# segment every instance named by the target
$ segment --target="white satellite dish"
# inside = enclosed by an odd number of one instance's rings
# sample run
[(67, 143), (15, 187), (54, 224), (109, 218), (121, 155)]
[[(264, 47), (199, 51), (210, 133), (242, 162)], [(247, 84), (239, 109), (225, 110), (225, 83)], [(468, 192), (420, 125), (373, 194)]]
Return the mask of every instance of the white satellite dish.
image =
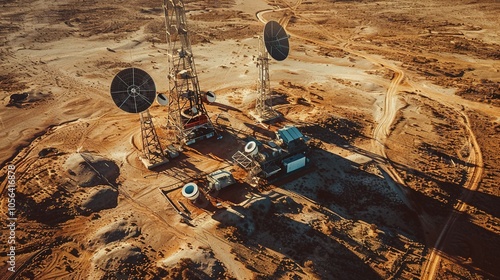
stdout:
[(161, 94), (158, 94), (156, 99), (159, 104), (163, 106), (168, 105), (169, 103), (168, 97), (166, 95), (159, 93)]
[(244, 151), (248, 154), (252, 156), (256, 155), (258, 153), (258, 149), (257, 144), (255, 141), (251, 141), (247, 143), (244, 149)]
[(216, 97), (215, 93), (211, 91), (207, 91), (205, 95), (206, 102), (211, 103), (212, 103), (216, 101)]

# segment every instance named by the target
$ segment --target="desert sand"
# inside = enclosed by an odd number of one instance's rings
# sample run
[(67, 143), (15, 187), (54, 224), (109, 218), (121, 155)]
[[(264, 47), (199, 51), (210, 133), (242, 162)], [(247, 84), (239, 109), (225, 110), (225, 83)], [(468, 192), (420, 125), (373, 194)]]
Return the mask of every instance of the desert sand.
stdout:
[[(256, 1), (228, 0), (185, 1), (194, 57), (202, 90), (216, 92), (218, 101), (205, 107), (223, 139), (209, 139), (184, 148), (180, 157), (157, 169), (149, 170), (141, 163), (142, 149), (139, 116), (119, 110), (108, 93), (112, 77), (126, 67), (142, 68), (153, 77), (158, 92), (168, 92), (167, 49), (162, 1), (54, 1), (0, 1), (0, 60), (0, 114), (1, 220), (0, 279), (491, 279), (500, 278), (500, 166), (500, 6), (496, 0), (456, 1), (447, 0), (393, 1), (260, 0)], [(232, 162), (231, 156), (242, 147), (247, 136), (269, 141), (278, 128), (293, 124), (312, 140), (309, 156), (313, 167), (286, 179), (273, 182), (247, 180), (245, 171)], [(285, 61), (270, 61), (270, 76), (274, 107), (284, 117), (268, 126), (257, 123), (252, 117), (256, 97), (258, 41), (266, 21), (280, 21), (290, 36), (290, 55)], [(203, 193), (201, 202), (195, 205), (181, 196), (179, 187), (217, 169), (231, 170), (239, 182), (214, 194)], [(163, 146), (169, 144), (163, 137), (167, 111), (156, 103), (150, 110)], [(189, 216), (181, 216), (166, 199), (166, 195)], [(15, 251), (15, 267), (8, 263), (10, 251)], [(15, 189), (9, 189), (9, 176), (15, 176)], [(15, 231), (8, 227), (12, 217), (17, 218)], [(9, 193), (15, 193), (15, 204), (9, 205)], [(12, 216), (8, 211), (9, 206), (16, 208)]]

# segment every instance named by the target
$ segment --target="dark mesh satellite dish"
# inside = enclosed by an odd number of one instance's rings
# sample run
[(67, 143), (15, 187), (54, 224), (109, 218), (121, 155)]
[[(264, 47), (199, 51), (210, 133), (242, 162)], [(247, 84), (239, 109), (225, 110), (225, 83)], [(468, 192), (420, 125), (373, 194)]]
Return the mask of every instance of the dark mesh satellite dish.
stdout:
[(151, 76), (143, 70), (136, 68), (128, 68), (119, 72), (114, 78), (111, 84), (111, 96), (115, 104), (121, 109), (130, 113), (139, 113), (148, 109), (154, 101), (156, 97), (156, 91), (155, 84)]
[(265, 25), (264, 32), (264, 40), (265, 46), (269, 54), (276, 60), (281, 61), (287, 58), (289, 51), (289, 38), (284, 29), (278, 22), (274, 21), (270, 21)]

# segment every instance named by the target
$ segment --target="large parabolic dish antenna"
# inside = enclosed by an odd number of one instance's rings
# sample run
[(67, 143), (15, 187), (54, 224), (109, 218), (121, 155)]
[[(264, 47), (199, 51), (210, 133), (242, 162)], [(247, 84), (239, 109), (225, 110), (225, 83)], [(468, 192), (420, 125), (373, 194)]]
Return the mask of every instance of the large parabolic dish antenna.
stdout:
[(264, 40), (265, 46), (267, 50), (271, 57), (278, 61), (281, 61), (286, 59), (289, 53), (289, 38), (286, 32), (282, 26), (278, 22), (274, 21), (270, 21), (265, 25), (264, 32)]
[(156, 91), (155, 84), (151, 76), (143, 70), (136, 68), (128, 68), (119, 72), (112, 81), (110, 90), (111, 96), (114, 102), (118, 107), (126, 112), (133, 113), (139, 113), (148, 109), (154, 101), (156, 97)]

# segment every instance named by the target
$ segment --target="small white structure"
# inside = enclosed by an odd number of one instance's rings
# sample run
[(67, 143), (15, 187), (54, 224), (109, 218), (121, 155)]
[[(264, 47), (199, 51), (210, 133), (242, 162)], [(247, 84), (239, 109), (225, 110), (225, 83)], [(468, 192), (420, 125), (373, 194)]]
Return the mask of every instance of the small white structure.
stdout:
[(161, 93), (157, 95), (157, 99), (156, 99), (159, 104), (163, 106), (165, 106), (169, 104), (169, 101), (167, 96), (163, 94), (162, 95)]
[(235, 179), (229, 171), (222, 170), (218, 170), (216, 171), (211, 173), (207, 175), (207, 179), (209, 183), (208, 186), (208, 191), (219, 190), (235, 183)]
[(255, 141), (251, 141), (247, 143), (244, 149), (245, 153), (249, 154), (250, 156), (254, 156), (258, 154), (258, 150), (257, 143)]
[(192, 201), (195, 201), (199, 196), (199, 189), (196, 183), (186, 183), (182, 189), (182, 195), (186, 198)]

